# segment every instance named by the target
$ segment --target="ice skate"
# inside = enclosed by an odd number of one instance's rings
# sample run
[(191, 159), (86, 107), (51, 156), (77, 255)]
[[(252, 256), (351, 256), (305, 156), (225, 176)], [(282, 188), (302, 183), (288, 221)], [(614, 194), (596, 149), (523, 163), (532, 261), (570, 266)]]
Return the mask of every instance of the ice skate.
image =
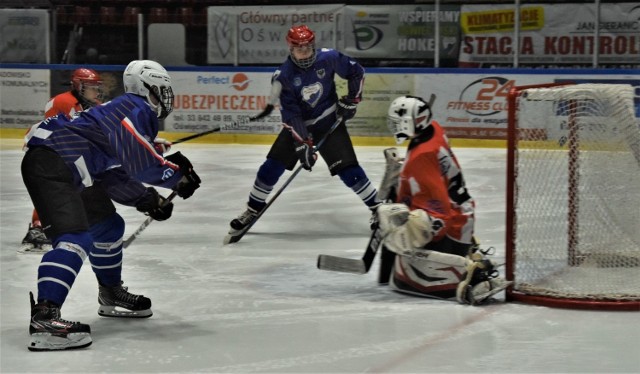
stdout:
[(55, 304), (45, 301), (36, 304), (30, 291), (31, 319), (29, 328), (30, 340), (28, 348), (31, 351), (49, 351), (58, 350), (77, 349), (86, 347), (92, 344), (90, 326), (79, 322), (72, 322), (61, 319), (60, 308)]
[(230, 224), (231, 230), (230, 228), (229, 234), (233, 234), (238, 233), (244, 229), (253, 222), (256, 218), (259, 212), (251, 207), (247, 206), (247, 209), (236, 218), (231, 221)]
[(498, 271), (494, 269), (496, 266), (491, 260), (471, 261), (467, 266), (467, 273), (465, 278), (458, 285), (456, 292), (456, 298), (461, 304), (479, 305), (487, 302), (491, 296), (507, 288), (512, 282), (503, 279), (498, 277)]
[(100, 305), (98, 312), (99, 316), (126, 318), (147, 318), (152, 316), (151, 305), (151, 300), (141, 295), (130, 294), (127, 287), (121, 285), (110, 287), (99, 285), (99, 291), (98, 300)]
[(28, 231), (26, 235), (22, 241), (20, 247), (16, 252), (24, 254), (30, 253), (39, 254), (45, 253), (52, 249), (51, 241), (47, 238), (41, 226), (35, 226), (29, 223)]

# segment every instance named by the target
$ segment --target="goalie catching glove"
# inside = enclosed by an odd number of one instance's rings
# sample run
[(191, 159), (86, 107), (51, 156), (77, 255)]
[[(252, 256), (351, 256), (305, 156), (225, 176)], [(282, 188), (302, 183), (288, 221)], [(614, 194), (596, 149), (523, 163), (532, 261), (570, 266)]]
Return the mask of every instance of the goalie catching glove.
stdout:
[(195, 172), (191, 163), (180, 151), (165, 157), (165, 159), (179, 166), (181, 172), (183, 176), (173, 189), (174, 189), (181, 198), (186, 199), (192, 196), (196, 189), (200, 188), (201, 179)]
[(390, 250), (401, 255), (412, 255), (416, 249), (421, 249), (434, 238), (443, 227), (443, 222), (439, 219), (435, 219), (427, 214), (424, 210), (420, 209), (409, 211), (408, 207), (404, 204), (395, 203), (393, 204), (384, 204), (379, 207), (376, 212), (378, 219), (384, 245)]
[(138, 201), (136, 205), (137, 210), (144, 213), (157, 221), (163, 221), (171, 217), (174, 204), (163, 197), (153, 188), (149, 187)]

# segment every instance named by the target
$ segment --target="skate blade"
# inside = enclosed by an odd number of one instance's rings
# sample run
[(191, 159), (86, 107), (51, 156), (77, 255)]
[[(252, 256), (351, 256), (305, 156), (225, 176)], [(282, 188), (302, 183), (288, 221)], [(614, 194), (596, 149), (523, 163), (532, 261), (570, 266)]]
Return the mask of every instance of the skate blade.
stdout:
[[(488, 301), (490, 297), (504, 290), (512, 284), (513, 284), (513, 281), (503, 281), (499, 283), (501, 284), (494, 285), (492, 289), (484, 293), (476, 295), (471, 295), (470, 297), (472, 301), (470, 304), (473, 305), (479, 305), (483, 304)], [(471, 290), (468, 291), (471, 293)]]
[(20, 248), (18, 248), (17, 253), (24, 254), (43, 254), (51, 250), (52, 246), (48, 244), (44, 244), (39, 246), (35, 246), (34, 244), (28, 243), (24, 243), (26, 244), (22, 244)]
[(28, 348), (31, 351), (47, 351), (64, 350), (85, 348), (91, 345), (92, 341), (90, 333), (70, 333), (63, 337), (55, 336), (50, 333), (35, 333), (30, 335), (30, 340)]
[(150, 318), (153, 314), (151, 309), (135, 311), (115, 306), (103, 306), (101, 305), (98, 310), (98, 314), (105, 317), (128, 318)]

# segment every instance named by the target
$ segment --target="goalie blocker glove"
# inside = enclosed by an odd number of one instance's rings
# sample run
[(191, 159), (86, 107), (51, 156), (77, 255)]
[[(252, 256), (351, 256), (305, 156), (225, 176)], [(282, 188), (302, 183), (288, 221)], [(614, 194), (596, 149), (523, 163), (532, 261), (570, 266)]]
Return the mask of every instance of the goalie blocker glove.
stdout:
[(163, 221), (171, 217), (173, 207), (173, 203), (169, 201), (165, 198), (159, 195), (157, 191), (152, 187), (148, 187), (145, 193), (135, 206), (137, 210), (144, 213), (157, 221)]
[(300, 162), (304, 169), (311, 171), (316, 161), (317, 156), (314, 152), (312, 139), (308, 139), (300, 143), (296, 143), (295, 147), (295, 151), (300, 161)]
[(174, 189), (181, 198), (186, 199), (192, 196), (195, 191), (200, 187), (201, 179), (195, 172), (191, 163), (180, 151), (165, 157), (165, 159), (179, 166), (181, 173), (184, 175), (174, 188)]
[(357, 108), (357, 104), (359, 103), (359, 99), (354, 99), (344, 96), (338, 101), (337, 116), (342, 117), (344, 121), (350, 120), (355, 116)]

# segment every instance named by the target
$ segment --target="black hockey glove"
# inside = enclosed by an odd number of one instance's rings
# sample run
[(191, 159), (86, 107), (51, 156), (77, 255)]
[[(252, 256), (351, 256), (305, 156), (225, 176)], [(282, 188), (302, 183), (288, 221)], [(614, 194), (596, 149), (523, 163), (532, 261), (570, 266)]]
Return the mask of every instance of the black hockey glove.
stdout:
[(180, 151), (165, 157), (169, 161), (179, 166), (183, 176), (173, 188), (181, 198), (186, 199), (192, 196), (196, 189), (200, 188), (201, 179), (195, 172), (191, 163)]
[(159, 195), (157, 191), (152, 187), (148, 187), (145, 193), (138, 201), (136, 205), (137, 210), (144, 213), (157, 221), (163, 221), (171, 217), (173, 207), (173, 203), (169, 201), (165, 198)]
[(302, 142), (296, 142), (295, 147), (295, 151), (300, 161), (300, 162), (304, 169), (311, 171), (316, 161), (317, 156), (314, 152), (312, 139), (308, 139)]
[(351, 119), (355, 116), (357, 108), (358, 100), (349, 98), (344, 96), (338, 101), (337, 114), (338, 117), (342, 117), (343, 121), (346, 121)]

